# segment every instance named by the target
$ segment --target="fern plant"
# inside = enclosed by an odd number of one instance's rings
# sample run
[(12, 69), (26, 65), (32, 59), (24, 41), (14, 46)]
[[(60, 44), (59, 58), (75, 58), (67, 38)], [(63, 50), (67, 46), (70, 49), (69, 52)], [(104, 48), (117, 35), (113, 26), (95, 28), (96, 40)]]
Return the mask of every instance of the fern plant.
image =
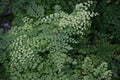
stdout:
[[(35, 12), (28, 14), (33, 17), (35, 18), (30, 18), (29, 16), (25, 15), (21, 16), (22, 20), (23, 21), (21, 25), (15, 25), (15, 24), (14, 22), (14, 26), (9, 32), (5, 34), (3, 38), (6, 42), (5, 47), (6, 51), (2, 52), (7, 55), (6, 56), (7, 59), (6, 59), (4, 64), (6, 68), (6, 71), (9, 75), (9, 80), (71, 80), (76, 79), (74, 80), (79, 80), (81, 75), (78, 74), (80, 74), (77, 68), (71, 69), (71, 65), (75, 66), (77, 63), (73, 58), (68, 55), (68, 53), (74, 49), (74, 46), (71, 44), (76, 44), (78, 43), (78, 39), (82, 39), (82, 37), (86, 35), (91, 25), (91, 18), (96, 14), (88, 12), (88, 7), (84, 6), (81, 2), (80, 4), (76, 5), (75, 10), (70, 14), (60, 11), (57, 13), (51, 14), (47, 16), (43, 17), (39, 17), (42, 15), (38, 12), (39, 8), (35, 9), (33, 9), (37, 4), (32, 5), (32, 9), (29, 5), (30, 10), (34, 10)], [(92, 4), (89, 1), (88, 5)], [(79, 37), (76, 39), (75, 35)], [(108, 77), (105, 76), (109, 74), (107, 74), (102, 76)], [(26, 16), (28, 17), (24, 17), (24, 16)], [(14, 19), (16, 20), (15, 22), (18, 20)]]
[(82, 65), (83, 72), (82, 73), (83, 75), (82, 80), (111, 80), (112, 73), (111, 70), (107, 70), (108, 66), (109, 65), (105, 62), (104, 62), (99, 66), (96, 68), (94, 66), (90, 58), (88, 57), (86, 57), (83, 64)]

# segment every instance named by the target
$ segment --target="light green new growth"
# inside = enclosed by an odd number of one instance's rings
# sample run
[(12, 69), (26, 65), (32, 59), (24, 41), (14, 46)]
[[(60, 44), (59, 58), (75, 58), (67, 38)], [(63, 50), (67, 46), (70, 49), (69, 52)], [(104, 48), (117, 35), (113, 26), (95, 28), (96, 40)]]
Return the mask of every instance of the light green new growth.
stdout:
[[(87, 30), (89, 30), (91, 24), (91, 20), (89, 19), (95, 14), (90, 14), (86, 6), (85, 6), (81, 3), (77, 5), (74, 11), (70, 14), (61, 11), (58, 13), (51, 14), (43, 18), (39, 18), (39, 11), (35, 15), (30, 12), (30, 15), (40, 19), (35, 20), (31, 18), (27, 17), (23, 17), (23, 26), (16, 26), (11, 29), (5, 37), (7, 38), (5, 39), (11, 39), (7, 42), (10, 43), (7, 47), (7, 53), (9, 53), (9, 60), (6, 64), (6, 68), (8, 72), (10, 75), (10, 80), (74, 80), (80, 80), (81, 75), (79, 75), (81, 74), (74, 71), (76, 71), (75, 69), (71, 70), (71, 68), (66, 66), (72, 64), (73, 59), (69, 56), (68, 57), (67, 53), (74, 48), (69, 44), (77, 44), (77, 40), (73, 37), (75, 36), (79, 36), (81, 38), (85, 35), (87, 34)], [(106, 71), (99, 72), (96, 74), (97, 78), (96, 78), (91, 74), (87, 74), (92, 72), (94, 71), (90, 71), (94, 69), (92, 64), (91, 63), (87, 57), (86, 60), (83, 65), (84, 67), (83, 69), (86, 75), (83, 76), (83, 80), (101, 80), (101, 78), (107, 78), (104, 80), (110, 80), (108, 75), (110, 71)], [(102, 66), (106, 65), (107, 64), (102, 64), (101, 66), (97, 68), (95, 72), (100, 70)], [(87, 69), (88, 65), (89, 67), (88, 71)], [(104, 71), (104, 67), (102, 68)]]

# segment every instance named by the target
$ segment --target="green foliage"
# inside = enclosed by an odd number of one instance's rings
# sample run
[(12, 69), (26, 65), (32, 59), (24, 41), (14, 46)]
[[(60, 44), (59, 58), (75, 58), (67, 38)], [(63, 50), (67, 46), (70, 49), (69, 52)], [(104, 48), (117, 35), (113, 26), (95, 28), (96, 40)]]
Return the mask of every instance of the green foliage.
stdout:
[[(31, 79), (40, 80), (44, 79), (48, 80), (59, 79), (65, 79), (66, 80), (70, 78), (64, 75), (66, 74), (63, 72), (64, 68), (64, 64), (67, 63), (66, 60), (69, 61), (67, 58), (67, 55), (64, 53), (62, 52), (67, 52), (67, 51), (72, 49), (72, 47), (67, 43), (75, 43), (75, 41), (71, 36), (77, 33), (81, 35), (84, 32), (84, 28), (84, 27), (88, 26), (87, 21), (91, 20), (90, 19), (89, 16), (87, 18), (87, 14), (90, 15), (84, 10), (83, 10), (83, 6), (84, 5), (80, 4), (76, 6), (76, 10), (70, 15), (67, 14), (63, 12), (59, 13), (51, 14), (51, 15), (44, 18), (38, 20), (33, 23), (31, 19), (29, 21), (29, 18), (24, 18), (24, 26), (18, 27), (14, 27), (9, 33), (8, 37), (16, 36), (17, 37), (12, 40), (11, 39), (11, 43), (8, 48), (8, 52), (10, 53), (10, 61), (8, 66), (8, 70), (10, 74), (10, 79), (15, 80), (19, 78), (21, 79), (19, 80), (27, 79)], [(61, 21), (65, 21), (63, 25)], [(82, 13), (81, 14), (82, 10), (84, 14), (84, 17)], [(83, 32), (82, 32), (78, 30), (81, 30), (81, 27)], [(60, 75), (64, 77), (59, 77)], [(82, 17), (77, 17), (77, 16), (81, 16)], [(82, 20), (84, 20), (83, 24), (82, 21)], [(33, 32), (32, 33), (32, 34), (29, 33)], [(76, 26), (79, 25), (81, 26)], [(71, 24), (70, 22), (71, 20)]]
[[(37, 80), (74, 80), (72, 79), (78, 80), (79, 78), (79, 74), (74, 70), (76, 69), (71, 70), (70, 68), (70, 64), (72, 64), (73, 65), (77, 63), (71, 57), (67, 55), (68, 51), (72, 50), (73, 48), (71, 44), (76, 44), (77, 42), (77, 40), (73, 37), (75, 36), (79, 36), (79, 38), (81, 38), (86, 35), (90, 27), (91, 22), (90, 19), (94, 14), (93, 12), (91, 15), (89, 11), (87, 11), (87, 7), (82, 4), (77, 4), (75, 10), (70, 14), (69, 14), (62, 12), (51, 14), (47, 16), (44, 18), (38, 18), (37, 20), (33, 18), (24, 17), (22, 20), (23, 20), (23, 25), (19, 26), (15, 26), (4, 36), (5, 40), (9, 39), (7, 42), (7, 47), (6, 45), (7, 50), (4, 53), (8, 54), (8, 60), (5, 64), (7, 70), (6, 71), (10, 74), (9, 77), (10, 80), (32, 80), (30, 79)], [(38, 13), (29, 13), (36, 16), (37, 16)], [(39, 13), (38, 17), (40, 15)], [(66, 66), (68, 65), (69, 67)]]
[[(99, 35), (100, 36), (101, 35), (105, 35), (100, 37), (103, 37), (107, 39), (107, 40), (114, 44), (119, 44), (120, 40), (119, 37), (120, 39), (120, 34), (119, 36), (120, 31), (119, 27), (120, 23), (119, 24), (120, 19), (119, 16), (120, 16), (119, 12), (120, 14), (120, 9), (118, 8), (120, 8), (118, 4), (119, 4), (119, 0), (114, 1), (114, 2), (111, 0), (109, 1), (104, 1), (100, 2), (96, 9), (97, 11), (99, 8), (99, 14), (101, 14), (97, 17), (96, 18), (97, 22), (95, 23), (98, 25), (99, 29), (98, 33), (99, 32), (98, 36)], [(101, 22), (99, 21), (102, 20)]]
[[(92, 32), (95, 37), (94, 42), (95, 44), (99, 45), (99, 47), (97, 46), (96, 45), (97, 49), (96, 47), (97, 56), (102, 60), (104, 60), (108, 62), (110, 66), (113, 71), (114, 77), (119, 77), (118, 80), (120, 79), (119, 71), (120, 65), (119, 67), (120, 61), (120, 54), (119, 56), (120, 52), (120, 47), (119, 43), (120, 41), (119, 36), (120, 36), (119, 32), (120, 34), (120, 29), (118, 28), (120, 28), (119, 24), (120, 26), (119, 20), (120, 22), (120, 17), (119, 19), (120, 13), (119, 15), (120, 11), (119, 6), (120, 1), (118, 0), (109, 0), (101, 1), (101, 2), (97, 0), (97, 5), (95, 9), (98, 13), (99, 15), (94, 18), (93, 23), (93, 32)], [(103, 53), (105, 54), (100, 54)]]
[[(24, 0), (2, 0), (0, 10), (1, 14), (7, 6), (12, 9), (15, 17), (12, 23), (12, 28), (8, 32), (4, 34), (0, 33), (0, 72), (1, 76), (5, 77), (4, 80), (61, 80), (111, 80), (111, 70), (112, 70), (114, 78), (116, 74), (119, 77), (120, 57), (120, 50), (119, 41), (120, 43), (119, 35), (120, 31), (119, 26), (119, 11), (120, 13), (119, 5), (120, 1), (118, 0), (112, 1), (114, 0), (108, 0), (102, 1), (96, 0), (96, 5), (89, 0), (33, 0), (28, 0), (30, 1)], [(98, 14), (94, 19), (93, 17), (97, 14), (93, 13), (94, 8)], [(78, 4), (76, 3), (87, 1), (87, 2)], [(0, 15), (0, 24), (3, 19), (2, 19)], [(90, 56), (91, 60), (87, 57), (85, 56)], [(82, 65), (84, 57), (85, 59)], [(99, 63), (103, 63), (100, 65), (99, 67)], [(92, 63), (91, 58), (93, 61)], [(6, 16), (5, 19), (6, 21)], [(91, 20), (92, 17), (92, 21)]]
[(105, 62), (104, 62), (99, 66), (96, 68), (94, 66), (90, 58), (88, 57), (86, 57), (83, 64), (82, 65), (83, 73), (82, 71), (83, 76), (82, 80), (111, 80), (112, 73), (111, 70), (107, 70), (108, 66), (109, 65)]

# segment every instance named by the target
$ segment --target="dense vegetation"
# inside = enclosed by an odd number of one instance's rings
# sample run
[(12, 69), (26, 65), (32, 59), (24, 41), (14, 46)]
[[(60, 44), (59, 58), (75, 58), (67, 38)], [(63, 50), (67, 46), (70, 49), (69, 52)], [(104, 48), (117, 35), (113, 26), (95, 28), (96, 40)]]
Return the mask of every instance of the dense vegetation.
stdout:
[(5, 0), (0, 0), (0, 80), (120, 80), (120, 1), (118, 0), (60, 0)]

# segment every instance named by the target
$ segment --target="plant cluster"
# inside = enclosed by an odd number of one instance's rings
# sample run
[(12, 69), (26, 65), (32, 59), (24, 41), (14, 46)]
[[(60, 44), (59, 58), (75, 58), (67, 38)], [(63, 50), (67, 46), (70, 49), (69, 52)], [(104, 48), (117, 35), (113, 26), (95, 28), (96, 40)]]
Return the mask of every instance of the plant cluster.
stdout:
[[(113, 80), (116, 80), (115, 77), (119, 77), (120, 50), (119, 41), (119, 14), (120, 10), (116, 7), (120, 2), (117, 0), (114, 2), (111, 0), (101, 1), (97, 0), (93, 1), (87, 0), (68, 0), (64, 1), (58, 0), (28, 0), (30, 1), (24, 0), (1, 0), (0, 14), (0, 27), (3, 29), (0, 29), (0, 75), (0, 79), (7, 80), (112, 80), (112, 73), (113, 75)], [(98, 13), (94, 13), (94, 11)]]

